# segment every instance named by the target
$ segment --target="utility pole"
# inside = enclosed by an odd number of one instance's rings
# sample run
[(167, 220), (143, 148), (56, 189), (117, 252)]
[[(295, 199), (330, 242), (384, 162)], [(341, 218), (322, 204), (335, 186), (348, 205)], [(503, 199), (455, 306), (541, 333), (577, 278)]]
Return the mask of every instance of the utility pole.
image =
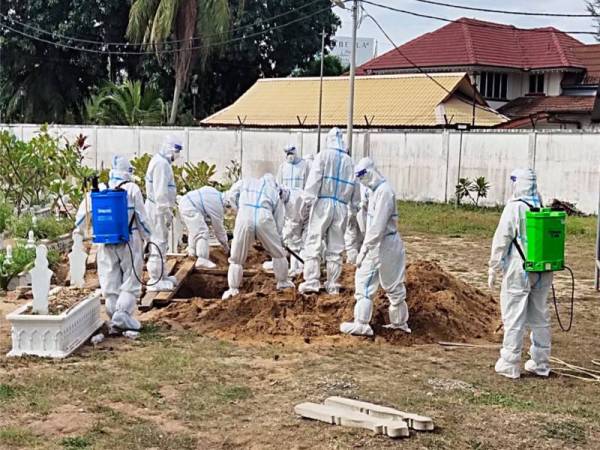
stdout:
[(350, 67), (349, 82), (348, 120), (347, 125), (347, 137), (348, 153), (352, 155), (353, 133), (353, 124), (354, 102), (355, 81), (356, 63), (356, 52), (357, 34), (358, 20), (359, 0), (354, 0), (352, 8), (352, 43)]
[(318, 122), (317, 143), (317, 153), (321, 152), (320, 151), (321, 143), (320, 139), (321, 133), (322, 109), (323, 87), (324, 65), (324, 59), (325, 37), (325, 29), (323, 26), (322, 31), (321, 53), (320, 76), (320, 81), (319, 104)]

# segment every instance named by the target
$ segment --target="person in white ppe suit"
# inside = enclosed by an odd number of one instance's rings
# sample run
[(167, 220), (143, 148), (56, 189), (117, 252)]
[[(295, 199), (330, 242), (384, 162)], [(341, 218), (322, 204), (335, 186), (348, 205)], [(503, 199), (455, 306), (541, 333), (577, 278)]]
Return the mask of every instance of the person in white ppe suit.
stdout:
[(173, 220), (173, 210), (176, 205), (177, 191), (172, 168), (172, 164), (179, 156), (182, 150), (182, 144), (180, 140), (171, 136), (167, 136), (162, 143), (159, 151), (151, 160), (148, 167), (145, 180), (146, 184), (146, 207), (152, 228), (152, 240), (160, 250), (161, 256), (155, 247), (152, 247), (147, 266), (150, 277), (148, 284), (148, 291), (166, 291), (173, 290), (176, 282), (175, 278), (163, 272), (166, 265), (166, 256), (168, 245), (168, 233)]
[[(286, 160), (280, 165), (277, 177), (277, 181), (280, 186), (284, 186), (289, 189), (290, 197), (288, 201), (285, 205), (285, 221), (283, 229), (283, 242), (288, 248), (298, 255), (301, 253), (304, 241), (304, 236), (308, 219), (308, 209), (304, 199), (303, 192), (309, 172), (309, 165), (306, 160), (302, 159), (298, 154), (297, 148), (291, 144), (283, 148), (286, 155)], [(290, 260), (290, 275), (294, 276), (302, 273), (302, 263), (292, 256)]]
[(524, 333), (527, 326), (531, 331), (531, 346), (529, 351), (531, 359), (526, 362), (524, 370), (542, 376), (548, 376), (550, 371), (551, 332), (547, 298), (552, 285), (553, 272), (529, 273), (524, 270), (524, 262), (517, 247), (527, 256), (527, 245), (525, 216), (528, 209), (541, 207), (541, 198), (537, 190), (537, 180), (535, 172), (530, 169), (514, 170), (511, 176), (513, 194), (503, 211), (492, 242), (491, 256), (489, 261), (488, 286), (493, 289), (498, 271), (502, 271), (503, 275), (501, 290), (501, 311), (504, 328), (504, 336), (499, 358), (494, 368), (498, 374), (515, 379), (520, 377), (520, 365)]
[(338, 281), (342, 270), (342, 254), (344, 250), (344, 235), (347, 223), (347, 217), (348, 205), (358, 203), (359, 191), (354, 175), (353, 163), (344, 144), (341, 131), (337, 128), (332, 128), (327, 135), (327, 149), (317, 154), (311, 168), (305, 188), (305, 197), (312, 206), (304, 250), (304, 281), (299, 287), (300, 292), (305, 293), (316, 292), (320, 291), (320, 255), (324, 240), (326, 244), (326, 255), (327, 280), (325, 286), (328, 293), (333, 294), (339, 293), (339, 285)]
[(373, 299), (380, 285), (383, 287), (390, 302), (389, 315), (390, 324), (383, 327), (402, 330), (407, 333), (411, 332), (407, 323), (409, 314), (406, 302), (405, 273), (405, 248), (401, 237), (397, 229), (397, 210), (395, 193), (389, 183), (379, 172), (370, 158), (363, 158), (357, 165), (355, 171), (359, 182), (370, 190), (368, 201), (367, 221), (364, 241), (357, 259), (357, 269), (355, 275), (355, 296), (354, 321), (342, 323), (339, 330), (343, 333), (358, 335), (372, 335), (373, 331), (369, 323), (371, 319), (373, 307)]
[(229, 247), (227, 233), (224, 226), (224, 217), (225, 207), (222, 193), (210, 185), (190, 192), (179, 199), (179, 210), (188, 231), (188, 251), (191, 256), (197, 256), (196, 267), (213, 268), (217, 266), (209, 259), (209, 223), (212, 228), (215, 236), (227, 255), (229, 252)]
[[(129, 242), (120, 244), (99, 244), (97, 259), (97, 266), (100, 286), (105, 300), (106, 311), (110, 319), (109, 328), (136, 331), (141, 328), (140, 322), (133, 317), (136, 309), (137, 300), (141, 293), (141, 283), (137, 278), (141, 278), (143, 269), (143, 251), (144, 241), (149, 239), (151, 234), (141, 191), (138, 185), (133, 182), (132, 167), (128, 159), (121, 156), (114, 156), (112, 160), (112, 169), (109, 174), (109, 189), (122, 189), (127, 192), (128, 212), (128, 221), (131, 225)], [(80, 230), (91, 208), (91, 202), (82, 202), (76, 216), (76, 226)]]
[(288, 263), (282, 243), (281, 235), (284, 219), (284, 203), (289, 192), (285, 189), (278, 186), (272, 174), (266, 174), (260, 179), (250, 178), (236, 182), (227, 194), (227, 198), (237, 210), (234, 232), (229, 261), (228, 280), (229, 289), (223, 294), (223, 299), (228, 299), (238, 294), (243, 278), (243, 266), (253, 243), (257, 238), (273, 260), (273, 269), (277, 282), (277, 290), (295, 287), (288, 278)]
[(352, 264), (356, 264), (356, 259), (360, 250), (363, 241), (366, 228), (366, 223), (368, 199), (367, 197), (369, 189), (361, 185), (360, 188), (360, 196), (361, 200), (357, 208), (351, 207), (348, 208), (348, 223), (344, 237), (347, 263)]

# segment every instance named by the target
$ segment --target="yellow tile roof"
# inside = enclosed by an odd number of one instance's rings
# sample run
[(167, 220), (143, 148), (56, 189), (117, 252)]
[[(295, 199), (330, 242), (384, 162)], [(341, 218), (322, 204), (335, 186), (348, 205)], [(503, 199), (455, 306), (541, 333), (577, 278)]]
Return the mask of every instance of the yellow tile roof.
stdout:
[[(465, 73), (431, 74), (444, 89), (423, 74), (406, 74), (356, 77), (354, 126), (366, 126), (367, 119), (373, 127), (417, 127), (443, 125), (447, 119), (451, 123), (463, 122), (472, 123), (472, 100), (458, 100), (459, 93), (463, 97), (472, 95), (473, 89)], [(319, 78), (278, 78), (259, 80), (232, 105), (203, 120), (202, 125), (224, 126), (239, 125), (240, 120), (247, 126), (267, 127), (272, 126), (296, 127), (300, 125), (317, 127), (318, 120)], [(347, 125), (348, 77), (326, 77), (323, 83), (323, 98), (322, 125), (326, 127)], [(476, 126), (492, 126), (506, 121), (505, 117), (490, 109), (484, 110), (476, 108)], [(477, 94), (478, 103), (484, 106), (484, 101)]]

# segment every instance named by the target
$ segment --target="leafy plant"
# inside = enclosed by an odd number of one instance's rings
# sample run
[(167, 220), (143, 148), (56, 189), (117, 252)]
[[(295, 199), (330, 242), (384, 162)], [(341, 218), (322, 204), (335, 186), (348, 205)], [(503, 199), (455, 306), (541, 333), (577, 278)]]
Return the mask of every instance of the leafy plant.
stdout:
[(490, 185), (484, 177), (479, 177), (474, 180), (467, 178), (460, 178), (455, 191), (457, 203), (461, 203), (462, 199), (467, 198), (471, 201), (474, 206), (478, 206), (481, 198), (486, 198), (490, 188)]
[(67, 203), (76, 201), (82, 197), (80, 185), (83, 179), (94, 172), (82, 164), (85, 150), (89, 147), (85, 144), (86, 138), (80, 135), (72, 143), (50, 135), (47, 126), (43, 126), (38, 134), (28, 142), (20, 141), (12, 134), (7, 131), (0, 132), (0, 188), (4, 190), (5, 199), (15, 208), (17, 216), (29, 208), (36, 206), (45, 206), (49, 204), (53, 207), (58, 206), (69, 215), (69, 209)]
[(148, 167), (150, 162), (153, 156), (147, 153), (146, 153), (138, 157), (134, 158), (130, 161), (133, 168), (133, 175), (136, 182), (139, 186), (144, 196), (146, 195), (145, 188), (145, 178)]
[(9, 222), (7, 228), (10, 236), (16, 238), (27, 239), (29, 230), (33, 230), (36, 239), (48, 239), (53, 240), (67, 233), (71, 232), (74, 226), (72, 220), (68, 219), (57, 219), (53, 216), (37, 218), (35, 224), (32, 215), (28, 214), (20, 217), (13, 217)]
[[(20, 273), (31, 268), (35, 259), (35, 248), (26, 248), (23, 244), (19, 244), (12, 249), (12, 259), (7, 262), (6, 255), (6, 250), (0, 251), (0, 289), (5, 290), (8, 288), (10, 281)], [(60, 259), (59, 253), (55, 250), (48, 250), (48, 261), (51, 268), (57, 265)]]
[(141, 81), (127, 80), (121, 84), (109, 82), (96, 94), (87, 99), (84, 104), (86, 119), (88, 123), (101, 124), (128, 125), (159, 125), (165, 121), (165, 105), (158, 92), (150, 87), (143, 88)]
[(236, 182), (241, 178), (242, 167), (240, 162), (236, 160), (231, 160), (231, 164), (226, 167), (225, 172), (227, 181), (222, 186), (223, 191), (227, 190)]
[(9, 204), (5, 202), (0, 200), (0, 233), (4, 232), (11, 217), (13, 213), (13, 209)]
[(209, 185), (214, 185), (218, 184), (210, 179), (216, 175), (216, 165), (210, 165), (204, 161), (202, 161), (197, 164), (185, 163), (178, 185), (179, 189), (182, 189), (183, 184), (184, 191), (187, 192)]

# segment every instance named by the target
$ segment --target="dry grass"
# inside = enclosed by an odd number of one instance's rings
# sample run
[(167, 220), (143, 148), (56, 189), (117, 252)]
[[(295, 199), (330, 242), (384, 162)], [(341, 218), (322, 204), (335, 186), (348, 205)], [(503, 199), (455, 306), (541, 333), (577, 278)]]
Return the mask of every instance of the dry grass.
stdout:
[[(492, 370), (498, 351), (491, 349), (445, 349), (436, 345), (400, 347), (348, 337), (334, 343), (286, 345), (243, 346), (185, 332), (166, 331), (149, 325), (138, 342), (110, 339), (96, 348), (86, 347), (74, 357), (58, 362), (34, 359), (10, 360), (0, 356), (0, 448), (67, 449), (123, 449), (336, 448), (387, 448), (428, 449), (597, 448), (600, 441), (600, 386), (556, 376), (544, 381), (527, 375), (517, 382), (498, 378)], [(331, 395), (342, 395), (394, 406), (432, 416), (438, 428), (434, 433), (419, 433), (400, 443), (362, 431), (297, 419), (292, 412), (294, 404), (304, 401), (321, 401)], [(574, 330), (569, 334), (559, 333), (553, 316), (554, 355), (584, 366), (593, 358), (600, 359), (598, 351), (600, 306), (592, 289), (593, 249), (586, 237), (569, 242), (569, 255), (578, 277), (577, 308)], [(407, 239), (408, 257), (435, 259), (458, 276), (484, 289), (489, 240), (478, 235), (457, 237), (411, 233)], [(8, 346), (6, 324), (0, 323), (2, 353)]]

